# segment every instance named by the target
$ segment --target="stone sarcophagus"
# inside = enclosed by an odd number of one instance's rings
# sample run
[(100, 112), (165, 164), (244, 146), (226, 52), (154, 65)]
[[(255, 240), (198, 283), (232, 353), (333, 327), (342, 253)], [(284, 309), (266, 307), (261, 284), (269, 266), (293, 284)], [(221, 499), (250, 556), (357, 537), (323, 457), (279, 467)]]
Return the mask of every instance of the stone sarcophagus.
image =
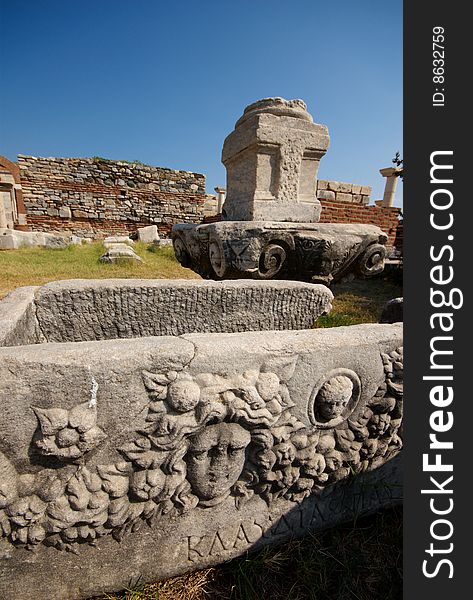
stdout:
[[(327, 329), (308, 329), (318, 316), (330, 309), (331, 292), (323, 286), (285, 282), (250, 282), (251, 293), (238, 291), (243, 282), (71, 281), (17, 290), (0, 304), (0, 596), (6, 600), (73, 600), (113, 591), (217, 563), (262, 546), (330, 526), (400, 501), (399, 456), (402, 445), (402, 324), (375, 324)], [(244, 319), (252, 331), (243, 331)]]
[(286, 100), (282, 98), (266, 98), (248, 106), (223, 144), (222, 159), (227, 171), (227, 195), (222, 212), (222, 222), (198, 225), (178, 224), (172, 228), (172, 239), (176, 257), (181, 264), (210, 279), (241, 278), (266, 279), (286, 279), (328, 283), (353, 274), (369, 278), (383, 271), (387, 236), (378, 226), (361, 224), (319, 224), (321, 205), (316, 196), (317, 176), (320, 160), (327, 151), (329, 140), (327, 126), (314, 123), (303, 100)]

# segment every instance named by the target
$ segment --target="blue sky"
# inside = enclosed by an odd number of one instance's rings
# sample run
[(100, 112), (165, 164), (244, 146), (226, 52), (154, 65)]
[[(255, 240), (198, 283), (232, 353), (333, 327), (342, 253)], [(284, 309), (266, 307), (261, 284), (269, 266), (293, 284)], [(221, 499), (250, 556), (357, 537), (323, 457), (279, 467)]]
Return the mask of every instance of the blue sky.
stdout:
[[(0, 153), (15, 161), (17, 153), (41, 156), (101, 156), (112, 159), (138, 160), (149, 164), (206, 173), (208, 193), (217, 185), (225, 185), (225, 170), (220, 161), (222, 143), (247, 104), (264, 97), (304, 98), (315, 121), (328, 125), (332, 145), (321, 162), (319, 177), (373, 186), (373, 199), (381, 199), (385, 183), (378, 170), (389, 165), (397, 149), (402, 152), (402, 1), (271, 0), (196, 0), (171, 3), (158, 0), (44, 0), (0, 1), (0, 83), (2, 91), (0, 103)], [(402, 205), (402, 183), (400, 187), (396, 204)]]

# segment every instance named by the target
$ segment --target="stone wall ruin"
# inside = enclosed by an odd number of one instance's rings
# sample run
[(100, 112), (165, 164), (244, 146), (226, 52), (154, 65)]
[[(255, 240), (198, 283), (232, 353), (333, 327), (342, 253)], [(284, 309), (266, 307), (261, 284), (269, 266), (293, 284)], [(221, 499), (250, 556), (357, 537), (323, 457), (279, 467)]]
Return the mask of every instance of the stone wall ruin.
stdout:
[(157, 224), (160, 235), (167, 236), (173, 224), (177, 222), (200, 222), (204, 216), (205, 194), (205, 176), (197, 173), (155, 167), (134, 163), (88, 158), (45, 158), (19, 155), (18, 160), (29, 229), (37, 231), (67, 231), (79, 236), (100, 237), (133, 231), (142, 226)]

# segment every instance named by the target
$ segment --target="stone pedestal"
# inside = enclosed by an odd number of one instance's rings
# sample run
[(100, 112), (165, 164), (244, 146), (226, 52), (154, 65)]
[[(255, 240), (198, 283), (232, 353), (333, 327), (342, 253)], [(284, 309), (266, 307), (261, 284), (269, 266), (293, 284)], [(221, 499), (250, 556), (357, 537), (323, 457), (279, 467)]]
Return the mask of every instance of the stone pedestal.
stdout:
[(223, 222), (201, 225), (180, 224), (173, 227), (172, 236), (176, 257), (183, 266), (191, 268), (205, 278), (218, 279), (230, 278), (285, 279), (329, 283), (354, 271), (365, 277), (377, 274), (384, 268), (386, 234), (376, 226), (359, 224), (319, 224), (321, 205), (316, 195), (318, 166), (329, 145), (329, 136), (326, 126), (314, 123), (303, 100), (285, 100), (281, 98), (267, 98), (249, 105), (224, 143), (221, 159), (227, 170), (227, 194), (222, 213)]
[(240, 221), (250, 220), (267, 221), (318, 222), (320, 215), (321, 206), (316, 196), (317, 173), (321, 157), (325, 154), (329, 144), (328, 130), (324, 125), (314, 124), (303, 100), (285, 100), (281, 98), (267, 98), (249, 105), (237, 122), (234, 130), (225, 140), (222, 152), (222, 160), (227, 170), (227, 194), (223, 213), (224, 219)]

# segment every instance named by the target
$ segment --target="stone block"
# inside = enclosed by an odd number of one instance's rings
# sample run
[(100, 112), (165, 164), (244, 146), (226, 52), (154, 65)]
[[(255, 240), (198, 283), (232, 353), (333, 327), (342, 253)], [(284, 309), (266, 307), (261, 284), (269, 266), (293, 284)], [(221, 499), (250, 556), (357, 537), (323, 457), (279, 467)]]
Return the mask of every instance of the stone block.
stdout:
[(18, 238), (13, 231), (7, 228), (0, 228), (0, 249), (3, 250), (17, 249), (20, 245)]
[(159, 238), (158, 229), (156, 225), (151, 225), (137, 229), (138, 240), (145, 243), (152, 243), (160, 239)]
[(351, 271), (368, 278), (384, 270), (385, 246), (388, 237), (379, 227), (367, 224), (329, 224), (220, 221), (203, 225), (181, 224), (173, 226), (172, 235), (174, 250), (177, 260), (184, 266), (192, 269), (204, 278), (286, 279), (328, 283), (341, 278)]
[(68, 206), (63, 206), (59, 208), (59, 217), (63, 218), (67, 218), (70, 219), (72, 215), (71, 210)]
[(328, 188), (328, 181), (319, 179), (317, 182), (317, 190), (327, 190)]
[(338, 191), (345, 193), (352, 193), (352, 189), (353, 185), (350, 183), (344, 182), (340, 182), (339, 185), (339, 189)]
[(110, 236), (106, 237), (103, 241), (103, 245), (107, 248), (108, 248), (116, 244), (125, 244), (134, 245), (134, 241), (128, 236), (127, 235), (121, 236), (116, 235), (114, 236)]
[(317, 197), (320, 199), (331, 200), (335, 200), (336, 196), (335, 192), (328, 190), (318, 190), (317, 193)]
[(361, 194), (364, 195), (370, 196), (372, 191), (372, 188), (369, 186), (362, 186), (361, 190)]
[(352, 193), (357, 195), (361, 194), (362, 185), (353, 184), (352, 185)]
[[(185, 317), (185, 304), (178, 293), (172, 307), (158, 303), (150, 288), (191, 285), (193, 298), (199, 288), (215, 290), (196, 307), (211, 326), (214, 309), (237, 311), (244, 286), (257, 284), (243, 302), (251, 321), (254, 307), (270, 323), (258, 305), (275, 306), (285, 320), (292, 310), (273, 301), (270, 282), (146, 282), (122, 281), (60, 282), (19, 293), (15, 323), (21, 320), (22, 311), (31, 311), (15, 334), (10, 325), (8, 345), (0, 348), (0, 397), (2, 529), (0, 561), (3, 600), (77, 600), (125, 589), (138, 580), (143, 583), (220, 563), (249, 551), (347, 521), (402, 501), (398, 456), (402, 443), (402, 325), (371, 324), (337, 328), (229, 333), (189, 333), (148, 337), (143, 314), (168, 324), (175, 306)], [(104, 339), (100, 325), (110, 306), (116, 306), (133, 330), (129, 339)], [(35, 319), (46, 329), (45, 340), (34, 344)], [(122, 323), (117, 319), (106, 336), (119, 337)], [(53, 343), (55, 321), (66, 337)], [(300, 296), (286, 293), (280, 297), (290, 304)], [(85, 325), (71, 332), (76, 316)], [(187, 330), (195, 324), (192, 313), (187, 316)], [(128, 300), (116, 290), (127, 288)]]
[(337, 181), (328, 181), (327, 184), (328, 187), (326, 188), (332, 191), (336, 192), (340, 191), (340, 183)]
[(269, 221), (318, 222), (320, 215), (320, 205), (316, 196), (316, 183), (319, 164), (329, 145), (328, 131), (325, 126), (314, 123), (303, 100), (287, 100), (280, 98), (266, 98), (248, 106), (236, 124), (234, 130), (225, 140), (222, 152), (222, 160), (227, 170), (227, 192), (223, 212), (225, 220), (240, 221)]
[(140, 256), (136, 254), (132, 248), (128, 244), (122, 243), (115, 243), (110, 245), (106, 252), (98, 260), (103, 263), (116, 263), (132, 261), (143, 262)]
[(81, 210), (74, 210), (73, 212), (73, 216), (76, 218), (89, 218), (89, 214), (85, 211)]
[(403, 321), (403, 297), (400, 297), (389, 300), (385, 305), (382, 312), (380, 319), (380, 323), (394, 323)]
[(336, 200), (339, 202), (353, 203), (353, 195), (349, 193), (347, 193), (337, 192), (336, 196)]
[(36, 246), (55, 247), (67, 247), (67, 240), (64, 236), (41, 232), (25, 232), (16, 230), (4, 229), (0, 229), (0, 249), (17, 249), (21, 247), (32, 247)]

